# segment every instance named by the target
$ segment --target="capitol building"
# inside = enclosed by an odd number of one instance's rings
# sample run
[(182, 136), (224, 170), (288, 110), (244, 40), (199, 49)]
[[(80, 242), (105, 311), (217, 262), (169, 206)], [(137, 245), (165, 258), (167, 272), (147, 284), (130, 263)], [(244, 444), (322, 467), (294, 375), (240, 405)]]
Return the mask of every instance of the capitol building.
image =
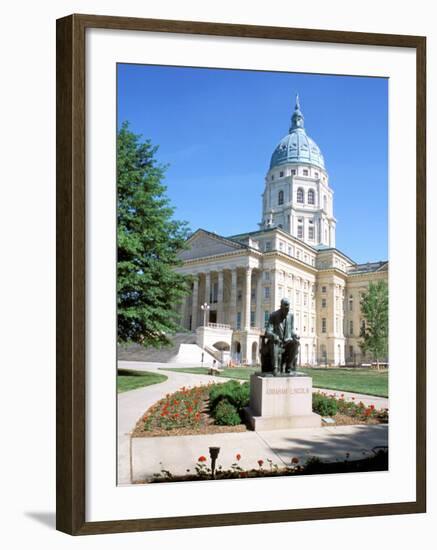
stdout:
[[(222, 236), (204, 229), (196, 230), (188, 240), (188, 248), (178, 254), (182, 264), (176, 271), (191, 276), (192, 288), (181, 307), (181, 324), (187, 331), (196, 332), (198, 345), (208, 351), (219, 351), (224, 359), (249, 364), (259, 363), (259, 341), (270, 313), (279, 307), (281, 298), (288, 297), (301, 341), (299, 365), (329, 364), (333, 365), (358, 364), (369, 361), (360, 350), (360, 332), (364, 322), (360, 309), (360, 299), (370, 282), (388, 281), (388, 261), (359, 264), (336, 248), (337, 221), (334, 215), (334, 194), (321, 150), (307, 133), (298, 96), (288, 132), (275, 146), (265, 178), (261, 219), (258, 230), (231, 236)], [(206, 303), (210, 308), (201, 308)]]

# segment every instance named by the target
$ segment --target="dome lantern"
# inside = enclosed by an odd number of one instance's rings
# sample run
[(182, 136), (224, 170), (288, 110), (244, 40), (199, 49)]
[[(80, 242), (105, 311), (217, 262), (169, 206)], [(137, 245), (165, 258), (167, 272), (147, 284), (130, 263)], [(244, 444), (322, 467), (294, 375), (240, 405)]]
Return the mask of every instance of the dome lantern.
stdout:
[(289, 129), (289, 133), (298, 128), (304, 128), (304, 118), (302, 113), (300, 109), (299, 95), (297, 93), (296, 98), (295, 108), (291, 121), (291, 125)]

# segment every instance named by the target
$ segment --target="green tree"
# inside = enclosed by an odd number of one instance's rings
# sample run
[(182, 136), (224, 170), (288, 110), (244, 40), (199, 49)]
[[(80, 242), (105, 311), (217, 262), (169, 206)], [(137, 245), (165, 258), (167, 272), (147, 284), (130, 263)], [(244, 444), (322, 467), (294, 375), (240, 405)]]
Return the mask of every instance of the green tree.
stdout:
[(117, 135), (117, 242), (118, 246), (117, 275), (118, 339), (119, 343), (140, 343), (145, 346), (161, 347), (169, 344), (168, 334), (172, 334), (180, 328), (176, 307), (188, 291), (188, 279), (174, 271), (174, 267), (181, 265), (176, 253), (186, 247), (185, 242), (188, 235), (187, 223), (172, 219), (174, 211), (165, 195), (166, 189), (162, 182), (166, 167), (157, 163), (155, 155), (158, 148), (130, 131), (128, 123), (124, 122)]
[(377, 364), (378, 370), (380, 360), (387, 357), (388, 349), (388, 284), (384, 281), (380, 281), (376, 283), (370, 283), (367, 292), (364, 293), (361, 299), (361, 310), (365, 323), (361, 330), (361, 348), (364, 353), (370, 352)]

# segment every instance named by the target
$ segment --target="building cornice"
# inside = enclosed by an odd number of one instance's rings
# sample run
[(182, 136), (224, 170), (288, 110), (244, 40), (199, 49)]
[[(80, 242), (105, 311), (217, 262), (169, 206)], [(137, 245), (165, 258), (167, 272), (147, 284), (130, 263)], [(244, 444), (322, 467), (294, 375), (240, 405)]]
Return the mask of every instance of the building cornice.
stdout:
[(262, 257), (263, 253), (253, 248), (245, 247), (244, 249), (227, 252), (213, 255), (209, 256), (204, 256), (197, 258), (182, 260), (182, 263), (179, 267), (191, 266), (196, 265), (203, 264), (206, 262), (214, 261), (226, 258), (239, 256), (243, 258), (249, 258), (254, 256), (258, 258)]

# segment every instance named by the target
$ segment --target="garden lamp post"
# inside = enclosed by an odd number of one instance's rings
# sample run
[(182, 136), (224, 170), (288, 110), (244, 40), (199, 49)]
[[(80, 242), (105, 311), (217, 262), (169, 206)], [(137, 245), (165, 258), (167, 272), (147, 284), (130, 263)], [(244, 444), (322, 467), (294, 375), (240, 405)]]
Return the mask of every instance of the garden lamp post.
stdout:
[(213, 480), (215, 477), (215, 469), (216, 461), (218, 457), (220, 451), (220, 447), (209, 447), (209, 451), (211, 460), (211, 475)]
[(206, 326), (206, 319), (207, 313), (210, 308), (209, 304), (205, 302), (205, 303), (201, 305), (201, 309), (203, 310), (204, 314), (203, 326)]

